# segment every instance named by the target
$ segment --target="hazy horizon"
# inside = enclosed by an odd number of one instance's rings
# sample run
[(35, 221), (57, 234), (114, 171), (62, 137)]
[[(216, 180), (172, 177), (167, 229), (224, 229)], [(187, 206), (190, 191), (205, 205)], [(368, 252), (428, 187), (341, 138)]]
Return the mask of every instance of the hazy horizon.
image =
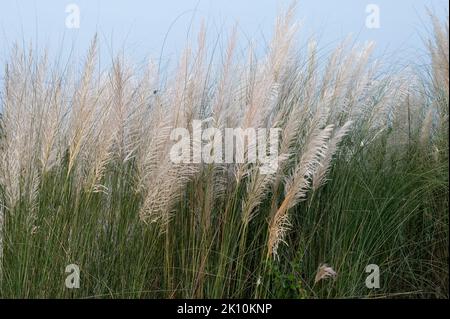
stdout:
[[(84, 0), (56, 2), (51, 0), (37, 1), (17, 0), (1, 4), (0, 19), (0, 62), (4, 62), (13, 44), (18, 43), (24, 46), (32, 45), (39, 51), (47, 47), (52, 55), (65, 57), (70, 54), (76, 59), (83, 57), (94, 34), (98, 33), (100, 45), (101, 58), (108, 59), (122, 49), (137, 63), (144, 61), (150, 57), (157, 60), (161, 56), (164, 61), (175, 60), (187, 43), (195, 43), (196, 37), (200, 24), (204, 21), (211, 46), (216, 45), (223, 47), (231, 28), (236, 25), (239, 40), (238, 45), (243, 48), (252, 40), (257, 50), (264, 50), (270, 39), (277, 14), (292, 2), (283, 0), (241, 1), (214, 2), (210, 0), (166, 1), (162, 2), (140, 1), (88, 1)], [(375, 57), (387, 56), (391, 59), (404, 61), (415, 60), (426, 50), (422, 38), (429, 30), (427, 8), (442, 19), (448, 16), (448, 2), (439, 0), (428, 1), (420, 0), (395, 1), (379, 0), (362, 1), (352, 0), (342, 2), (305, 0), (297, 2), (296, 19), (300, 24), (299, 42), (306, 44), (311, 37), (317, 40), (320, 48), (331, 50), (341, 41), (351, 34), (353, 41), (362, 43), (373, 40), (376, 44)], [(68, 28), (66, 24), (72, 3), (79, 8), (79, 28)], [(372, 13), (367, 11), (371, 5), (377, 6), (379, 11), (379, 27), (371, 28), (366, 25), (366, 19)]]

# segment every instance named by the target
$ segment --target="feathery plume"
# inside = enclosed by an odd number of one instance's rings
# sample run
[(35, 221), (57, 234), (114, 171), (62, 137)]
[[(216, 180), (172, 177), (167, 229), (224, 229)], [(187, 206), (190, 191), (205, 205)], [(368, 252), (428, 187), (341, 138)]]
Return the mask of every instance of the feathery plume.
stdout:
[(316, 170), (313, 175), (312, 180), (312, 187), (315, 192), (319, 187), (324, 185), (326, 181), (326, 176), (328, 175), (331, 165), (333, 155), (336, 153), (339, 144), (343, 138), (347, 135), (351, 128), (352, 121), (347, 121), (342, 127), (337, 130), (332, 138), (328, 142), (327, 148), (323, 157), (320, 161)]
[(291, 208), (301, 201), (305, 199), (311, 183), (311, 179), (314, 172), (321, 159), (325, 154), (327, 146), (327, 142), (330, 137), (334, 127), (332, 124), (312, 134), (299, 162), (291, 176), (287, 179), (285, 189), (285, 196), (283, 201), (274, 215), (269, 226), (268, 251), (268, 257), (272, 255), (277, 257), (277, 250), (280, 243), (284, 241), (285, 235), (290, 226), (288, 213), (288, 209)]
[(331, 267), (326, 264), (321, 264), (318, 268), (315, 278), (314, 283), (315, 284), (322, 280), (330, 278), (335, 279), (337, 276), (337, 274), (335, 270)]

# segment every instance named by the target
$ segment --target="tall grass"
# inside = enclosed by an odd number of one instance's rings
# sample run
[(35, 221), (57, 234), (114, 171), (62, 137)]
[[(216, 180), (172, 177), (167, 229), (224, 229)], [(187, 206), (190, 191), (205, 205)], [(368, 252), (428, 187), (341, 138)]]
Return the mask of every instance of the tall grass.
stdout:
[[(382, 73), (380, 64), (370, 58), (373, 44), (357, 47), (344, 40), (327, 58), (320, 56), (315, 42), (310, 42), (306, 51), (298, 50), (293, 7), (277, 20), (273, 38), (264, 58), (257, 58), (250, 48), (244, 62), (237, 55), (235, 33), (215, 68), (207, 47), (205, 29), (200, 32), (196, 48), (186, 48), (173, 74), (161, 75), (152, 63), (143, 72), (118, 55), (109, 70), (97, 71), (97, 38), (93, 39), (82, 73), (50, 67), (46, 55), (39, 57), (35, 52), (14, 48), (4, 72), (4, 87), (1, 94), (0, 143), (0, 297), (206, 298), (237, 297), (263, 298), (370, 297), (448, 297), (448, 99), (449, 93), (448, 18), (445, 26), (432, 17), (436, 37), (429, 41), (430, 65), (425, 73), (410, 71)], [(192, 132), (192, 121), (201, 119), (205, 128), (281, 128), (280, 161), (275, 174), (261, 174), (261, 163), (225, 164), (175, 164), (169, 158), (172, 128), (186, 128)], [(381, 268), (381, 288), (372, 290), (365, 287), (365, 266), (374, 263)], [(82, 272), (80, 289), (65, 288), (65, 266), (76, 263)], [(333, 279), (315, 280), (317, 268), (326, 262), (338, 275)]]

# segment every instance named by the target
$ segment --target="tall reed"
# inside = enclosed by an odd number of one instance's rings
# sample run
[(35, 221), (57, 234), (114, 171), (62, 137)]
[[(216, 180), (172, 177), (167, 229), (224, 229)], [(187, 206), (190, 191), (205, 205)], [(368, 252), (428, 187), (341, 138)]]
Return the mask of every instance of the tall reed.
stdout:
[[(49, 67), (47, 55), (15, 47), (5, 68), (0, 110), (0, 297), (285, 297), (289, 298), (371, 296), (375, 293), (364, 287), (364, 266), (375, 262), (384, 270), (383, 286), (375, 296), (448, 296), (448, 273), (443, 266), (448, 255), (448, 163), (448, 18), (445, 26), (432, 17), (435, 35), (429, 42), (430, 58), (428, 77), (408, 71), (401, 73), (383, 73), (379, 63), (371, 58), (373, 42), (360, 47), (345, 40), (325, 58), (312, 40), (305, 51), (299, 48), (293, 6), (277, 19), (272, 39), (263, 58), (258, 56), (249, 48), (244, 61), (237, 56), (237, 31), (233, 32), (220, 60), (208, 51), (206, 28), (200, 30), (196, 47), (185, 49), (173, 74), (161, 75), (153, 62), (143, 69), (133, 65), (122, 55), (116, 56), (109, 70), (98, 69), (98, 39), (94, 36), (81, 73)], [(204, 128), (280, 128), (279, 159), (275, 172), (265, 175), (260, 169), (264, 163), (174, 163), (170, 158), (173, 128), (184, 128), (194, 135), (193, 120), (201, 120)], [(72, 290), (64, 288), (65, 266), (74, 263), (81, 267), (81, 289)], [(315, 270), (326, 262), (337, 279), (315, 281)], [(241, 140), (251, 152), (257, 145)]]

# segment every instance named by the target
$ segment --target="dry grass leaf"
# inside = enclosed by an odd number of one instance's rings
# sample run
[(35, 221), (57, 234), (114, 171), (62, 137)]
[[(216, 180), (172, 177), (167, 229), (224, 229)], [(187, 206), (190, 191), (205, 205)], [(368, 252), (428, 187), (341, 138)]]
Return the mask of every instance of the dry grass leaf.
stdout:
[(336, 279), (337, 275), (337, 272), (331, 267), (326, 264), (321, 264), (318, 269), (316, 274), (314, 282), (315, 284), (320, 281), (324, 279), (333, 278), (331, 279)]

